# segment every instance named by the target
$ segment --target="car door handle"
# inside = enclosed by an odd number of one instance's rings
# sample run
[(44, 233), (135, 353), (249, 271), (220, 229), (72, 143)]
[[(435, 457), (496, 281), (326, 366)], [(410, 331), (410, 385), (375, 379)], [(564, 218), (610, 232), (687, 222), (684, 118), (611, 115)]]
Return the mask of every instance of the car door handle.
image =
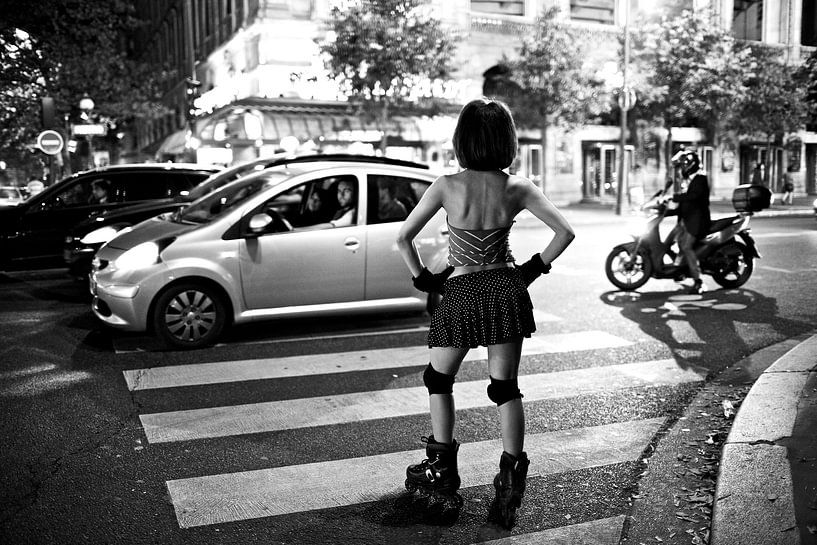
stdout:
[(360, 248), (360, 241), (357, 239), (353, 237), (348, 237), (344, 242), (344, 246), (348, 249), (354, 251)]

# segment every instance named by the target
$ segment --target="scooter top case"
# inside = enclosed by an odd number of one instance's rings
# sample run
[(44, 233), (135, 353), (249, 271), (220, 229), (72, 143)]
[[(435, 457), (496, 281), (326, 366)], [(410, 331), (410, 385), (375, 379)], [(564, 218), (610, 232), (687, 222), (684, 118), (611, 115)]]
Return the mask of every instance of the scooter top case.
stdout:
[(742, 213), (754, 213), (770, 207), (771, 203), (772, 192), (768, 187), (755, 184), (744, 184), (738, 186), (733, 190), (732, 203), (735, 210)]

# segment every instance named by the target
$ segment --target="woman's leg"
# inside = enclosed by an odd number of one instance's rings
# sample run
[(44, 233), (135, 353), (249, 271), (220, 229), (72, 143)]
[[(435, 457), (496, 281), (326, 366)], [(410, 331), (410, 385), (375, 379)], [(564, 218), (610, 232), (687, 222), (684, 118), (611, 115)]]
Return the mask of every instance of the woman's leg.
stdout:
[[(500, 415), (503, 449), (509, 454), (516, 456), (523, 452), (525, 427), (523, 405), (520, 397), (514, 397), (497, 405)], [(498, 345), (488, 345), (489, 372), (491, 377), (497, 381), (505, 381), (517, 379), (522, 347), (522, 340)]]
[[(432, 423), (432, 430), (435, 440), (442, 443), (452, 443), (455, 418), (455, 411), (453, 393), (435, 393), (429, 395), (429, 404)], [(458, 371), (461, 363), (469, 349), (442, 347), (432, 347), (430, 351), (431, 365), (434, 371), (445, 375), (454, 376)]]

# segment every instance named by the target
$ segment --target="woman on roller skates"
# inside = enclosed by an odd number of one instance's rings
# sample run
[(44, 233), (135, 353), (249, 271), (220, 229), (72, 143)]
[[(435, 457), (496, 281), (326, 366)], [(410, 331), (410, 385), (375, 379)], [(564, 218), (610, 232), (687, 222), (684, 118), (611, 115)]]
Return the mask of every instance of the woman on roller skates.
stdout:
[[(523, 339), (536, 330), (527, 287), (540, 275), (549, 273), (552, 261), (561, 254), (575, 237), (571, 226), (537, 186), (528, 179), (502, 172), (512, 164), (517, 154), (517, 131), (508, 106), (496, 100), (480, 99), (466, 104), (460, 114), (453, 138), (453, 148), (463, 171), (439, 177), (427, 190), (400, 230), (397, 244), (419, 291), (444, 293), (442, 302), (433, 314), (428, 337), (431, 358), (422, 378), (428, 390), (432, 431), (426, 441), (426, 460), (408, 467), (406, 485), (409, 491), (419, 490), (430, 497), (430, 503), (447, 511), (458, 511), (462, 504), (457, 463), (458, 444), (454, 437), (455, 410), (452, 384), (468, 349), (486, 345), (488, 351), (490, 383), (486, 394), (498, 407), (501, 424), (503, 449), (495, 479), (496, 496), (489, 517), (509, 528), (515, 523), (515, 511), (521, 504), (529, 462), (524, 449), (524, 414), (517, 379)], [(526, 209), (554, 231), (554, 236), (544, 250), (517, 266), (508, 246), (508, 237), (515, 215)], [(440, 208), (445, 210), (449, 227), (449, 267), (435, 275), (424, 266), (412, 241)]]

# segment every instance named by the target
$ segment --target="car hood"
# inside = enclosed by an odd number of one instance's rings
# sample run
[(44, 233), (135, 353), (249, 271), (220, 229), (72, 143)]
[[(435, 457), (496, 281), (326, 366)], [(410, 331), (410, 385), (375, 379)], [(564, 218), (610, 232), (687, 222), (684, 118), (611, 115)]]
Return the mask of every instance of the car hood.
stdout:
[(103, 213), (87, 219), (76, 225), (73, 230), (75, 234), (84, 234), (97, 228), (122, 222), (133, 223), (137, 223), (143, 219), (161, 214), (167, 212), (173, 211), (189, 203), (183, 201), (172, 199), (163, 199), (160, 201), (155, 201), (128, 206), (109, 210)]
[(200, 225), (194, 225), (178, 223), (158, 218), (151, 218), (137, 225), (131, 230), (120, 235), (108, 242), (107, 246), (121, 250), (127, 250), (141, 243), (160, 240), (171, 237), (177, 237), (196, 228)]

